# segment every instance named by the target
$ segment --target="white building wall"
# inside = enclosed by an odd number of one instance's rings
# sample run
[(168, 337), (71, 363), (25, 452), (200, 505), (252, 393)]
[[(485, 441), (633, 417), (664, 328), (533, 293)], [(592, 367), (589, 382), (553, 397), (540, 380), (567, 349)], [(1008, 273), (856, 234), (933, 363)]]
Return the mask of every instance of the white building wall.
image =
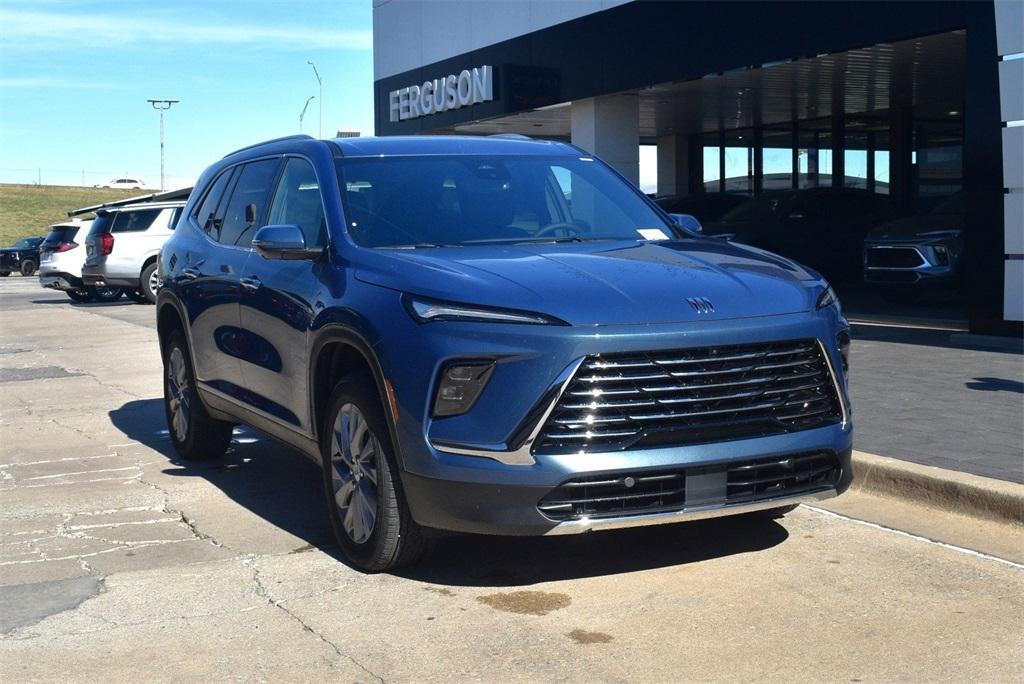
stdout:
[(629, 2), (633, 0), (373, 0), (374, 79), (378, 80), (491, 45)]
[(1019, 0), (995, 0), (997, 46), (1000, 59), (999, 74), (1001, 117), (1004, 123), (1010, 123), (1002, 129), (1003, 177), (1006, 190), (1004, 197), (1004, 248), (1005, 252), (1004, 289), (1004, 316), (1007, 320), (1024, 321), (1024, 54), (1024, 3)]

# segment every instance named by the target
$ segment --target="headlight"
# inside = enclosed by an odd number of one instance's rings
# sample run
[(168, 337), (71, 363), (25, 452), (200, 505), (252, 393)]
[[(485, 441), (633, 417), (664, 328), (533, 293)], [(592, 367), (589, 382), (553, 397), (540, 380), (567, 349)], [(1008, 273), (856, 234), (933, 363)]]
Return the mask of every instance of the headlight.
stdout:
[(826, 286), (826, 289), (819, 296), (815, 307), (819, 310), (834, 305), (841, 311), (841, 306), (837, 295), (831, 286)]
[(563, 321), (537, 313), (460, 304), (434, 301), (406, 295), (402, 300), (414, 319), (420, 322), (427, 322), (440, 320), (552, 325), (566, 325)]

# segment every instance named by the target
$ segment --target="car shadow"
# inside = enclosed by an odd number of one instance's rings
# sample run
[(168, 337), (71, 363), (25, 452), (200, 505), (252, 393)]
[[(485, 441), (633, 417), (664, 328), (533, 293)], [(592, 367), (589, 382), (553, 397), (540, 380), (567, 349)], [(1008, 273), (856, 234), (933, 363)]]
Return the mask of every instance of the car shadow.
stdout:
[[(397, 571), (396, 575), (418, 581), (451, 586), (516, 587), (551, 581), (618, 574), (688, 564), (772, 548), (786, 540), (789, 532), (777, 522), (764, 516), (742, 516), (561, 537), (499, 537), (442, 533), (430, 555), (415, 566)], [(237, 428), (230, 449), (223, 458), (213, 462), (187, 462), (178, 458), (169, 440), (161, 399), (131, 401), (109, 413), (110, 421), (130, 439), (146, 445), (166, 457), (169, 465), (163, 472), (177, 477), (201, 477), (218, 488), (228, 497), (279, 528), (345, 563), (334, 539), (326, 513), (320, 468), (296, 451), (248, 428)]]
[(967, 382), (964, 385), (969, 389), (981, 391), (988, 391), (992, 392), (1005, 391), (1013, 393), (1024, 394), (1024, 382), (1009, 379), (988, 377), (976, 377), (973, 381)]

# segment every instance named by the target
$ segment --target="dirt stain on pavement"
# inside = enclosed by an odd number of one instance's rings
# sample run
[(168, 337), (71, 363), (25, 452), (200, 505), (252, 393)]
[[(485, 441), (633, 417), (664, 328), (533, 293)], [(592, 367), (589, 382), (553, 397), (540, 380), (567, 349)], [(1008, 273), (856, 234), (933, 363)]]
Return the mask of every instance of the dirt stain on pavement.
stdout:
[(495, 609), (507, 612), (540, 616), (566, 607), (571, 604), (571, 598), (566, 594), (535, 591), (513, 591), (479, 596), (476, 600)]
[(427, 586), (424, 590), (434, 593), (445, 596), (455, 596), (455, 592), (443, 587), (439, 587)]
[(591, 632), (580, 629), (575, 629), (567, 634), (571, 639), (580, 644), (588, 644), (607, 643), (613, 640), (612, 636), (608, 634), (600, 632)]

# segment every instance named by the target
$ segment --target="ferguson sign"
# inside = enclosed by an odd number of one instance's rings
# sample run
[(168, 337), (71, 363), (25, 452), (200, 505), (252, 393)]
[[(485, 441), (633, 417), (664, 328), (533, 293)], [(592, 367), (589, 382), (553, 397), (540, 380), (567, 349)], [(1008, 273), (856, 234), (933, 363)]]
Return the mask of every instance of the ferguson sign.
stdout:
[(491, 66), (482, 66), (444, 77), (426, 81), (421, 85), (414, 85), (389, 92), (390, 122), (416, 118), (493, 100), (493, 70)]

